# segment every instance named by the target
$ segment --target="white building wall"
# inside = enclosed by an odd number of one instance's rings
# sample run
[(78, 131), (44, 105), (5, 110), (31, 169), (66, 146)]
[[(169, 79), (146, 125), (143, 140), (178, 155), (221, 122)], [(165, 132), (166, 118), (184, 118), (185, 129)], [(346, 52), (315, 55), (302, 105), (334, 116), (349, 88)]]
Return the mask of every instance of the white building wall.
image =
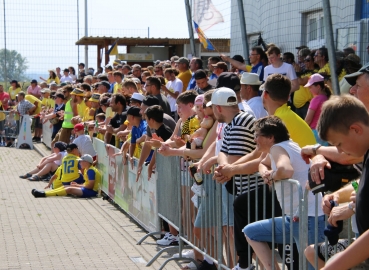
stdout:
[[(289, 52), (296, 53), (295, 47), (302, 45), (308, 45), (308, 22), (307, 17), (309, 13), (314, 14), (323, 13), (322, 4), (322, 0), (261, 0), (257, 1), (253, 0), (244, 0), (244, 7), (247, 33), (248, 37), (255, 39), (260, 32), (264, 40), (268, 43), (274, 43), (281, 48), (282, 52)], [(354, 21), (355, 15), (355, 1), (349, 0), (330, 0), (331, 4), (332, 22), (334, 26), (335, 41), (338, 28), (344, 28), (353, 27), (358, 29), (359, 21)], [(231, 55), (238, 54), (242, 54), (240, 27), (237, 0), (231, 0)], [(324, 38), (314, 42), (310, 42), (310, 46), (317, 48), (326, 43)], [(359, 30), (355, 30), (357, 33), (357, 41), (360, 40)], [(340, 39), (345, 40), (346, 35)]]

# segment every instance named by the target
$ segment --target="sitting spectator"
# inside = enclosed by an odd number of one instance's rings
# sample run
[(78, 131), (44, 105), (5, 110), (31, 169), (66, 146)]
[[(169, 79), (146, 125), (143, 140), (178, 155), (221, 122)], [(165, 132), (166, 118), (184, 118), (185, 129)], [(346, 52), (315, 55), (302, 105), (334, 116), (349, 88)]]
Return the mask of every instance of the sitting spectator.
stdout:
[(42, 158), (38, 164), (35, 169), (32, 170), (24, 175), (21, 175), (20, 178), (25, 179), (27, 179), (31, 181), (40, 181), (42, 177), (49, 175), (47, 174), (53, 175), (57, 169), (61, 164), (62, 159), (63, 159), (66, 154), (66, 144), (63, 142), (56, 142), (54, 146), (54, 153), (48, 156)]
[(85, 182), (82, 184), (72, 181), (68, 187), (63, 186), (49, 191), (44, 192), (44, 191), (33, 190), (32, 193), (36, 198), (38, 197), (61, 196), (65, 196), (69, 194), (79, 197), (85, 198), (96, 197), (100, 188), (101, 179), (101, 175), (99, 171), (93, 166), (93, 158), (87, 154), (76, 160), (80, 162), (80, 167), (84, 170), (84, 174), (83, 178)]
[(87, 154), (93, 157), (94, 161), (96, 158), (96, 152), (94, 149), (92, 141), (90, 136), (84, 134), (84, 125), (81, 123), (74, 125), (74, 130), (76, 138), (74, 139), (73, 143), (77, 145), (80, 155), (82, 156)]
[[(294, 184), (292, 190), (288, 184), (282, 186), (281, 181), (291, 178), (300, 182), (300, 186), (304, 186), (308, 177), (309, 164), (305, 163), (300, 154), (301, 150), (299, 146), (290, 139), (287, 129), (279, 117), (269, 116), (255, 121), (255, 139), (258, 150), (268, 154), (259, 165), (259, 171), (266, 184), (270, 185), (274, 185), (280, 205), (284, 205), (284, 212), (287, 217), (278, 217), (254, 222), (246, 226), (243, 230), (247, 240), (266, 269), (272, 269), (272, 265), (279, 269), (277, 261), (271, 262), (272, 252), (266, 242), (272, 242), (272, 223), (274, 222), (276, 229), (274, 233), (274, 241), (278, 244), (293, 242), (290, 238), (290, 230), (292, 230), (292, 234), (298, 248), (299, 248), (299, 233), (298, 212), (299, 202), (300, 200), (298, 190)], [(323, 229), (324, 231), (324, 215), (321, 209), (318, 213), (318, 239), (324, 240)], [(309, 200), (308, 217), (315, 220), (315, 198), (312, 192), (309, 192)], [(314, 230), (315, 222), (313, 220), (308, 222), (308, 242), (314, 243)], [(281, 234), (284, 226), (285, 235)], [(284, 191), (284, 197), (282, 197), (282, 188)], [(289, 206), (293, 204), (293, 209)]]
[[(72, 143), (72, 144), (67, 145), (66, 149), (67, 153), (63, 159), (61, 164), (58, 168), (55, 173), (51, 178), (48, 184), (45, 189), (52, 187), (56, 189), (63, 186), (70, 186), (71, 182), (75, 182), (81, 184), (84, 182), (83, 176), (79, 170), (80, 168), (78, 163), (79, 153), (78, 148), (76, 144)], [(45, 192), (33, 189), (31, 193), (36, 197), (45, 197)], [(52, 197), (57, 195), (51, 191), (46, 191), (50, 193)]]

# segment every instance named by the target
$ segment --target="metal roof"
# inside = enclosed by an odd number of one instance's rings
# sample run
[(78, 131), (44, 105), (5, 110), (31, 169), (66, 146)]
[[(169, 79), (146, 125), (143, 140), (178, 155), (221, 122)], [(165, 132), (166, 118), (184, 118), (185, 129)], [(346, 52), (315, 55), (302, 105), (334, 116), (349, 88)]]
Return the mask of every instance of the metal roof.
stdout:
[[(138, 45), (159, 46), (163, 46), (178, 45), (189, 44), (190, 42), (189, 38), (151, 38), (129, 37), (107, 37), (83, 37), (74, 44), (79, 45), (98, 45), (103, 46), (112, 45), (119, 38), (118, 45), (123, 45), (134, 46)], [(229, 39), (218, 38), (210, 39), (211, 40), (216, 40), (220, 42), (225, 42), (229, 43)], [(195, 43), (199, 43), (199, 39), (195, 39)]]

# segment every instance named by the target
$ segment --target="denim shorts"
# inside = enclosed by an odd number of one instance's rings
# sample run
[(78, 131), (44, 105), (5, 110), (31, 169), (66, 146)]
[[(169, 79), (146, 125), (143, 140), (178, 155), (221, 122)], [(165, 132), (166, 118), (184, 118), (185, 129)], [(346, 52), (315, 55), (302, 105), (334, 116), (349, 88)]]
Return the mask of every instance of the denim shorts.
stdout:
[[(273, 219), (267, 219), (252, 223), (246, 226), (243, 230), (244, 234), (249, 238), (254, 241), (261, 242), (272, 242), (272, 227)], [(290, 243), (290, 224), (291, 224), (289, 216), (285, 216), (284, 221), (282, 217), (274, 217), (274, 238), (275, 236), (274, 242), (278, 244), (283, 244), (283, 240), (285, 240), (285, 243), (288, 244)], [(299, 250), (299, 222), (293, 222), (293, 230), (292, 234), (294, 239), (293, 239)], [(285, 228), (285, 236), (283, 239), (283, 225)]]
[(233, 206), (234, 196), (227, 191), (224, 183), (222, 186), (222, 226), (234, 226), (234, 213)]

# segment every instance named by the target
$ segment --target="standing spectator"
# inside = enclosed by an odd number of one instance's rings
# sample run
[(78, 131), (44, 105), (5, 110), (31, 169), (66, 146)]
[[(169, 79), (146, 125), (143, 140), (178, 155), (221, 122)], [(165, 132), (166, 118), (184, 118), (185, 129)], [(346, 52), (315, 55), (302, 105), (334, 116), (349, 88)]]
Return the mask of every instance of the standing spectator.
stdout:
[(36, 142), (41, 142), (42, 130), (42, 122), (40, 116), (41, 109), (42, 105), (41, 104), (41, 100), (38, 99), (32, 95), (26, 95), (25, 98), (27, 100), (37, 107), (33, 113), (34, 127), (34, 137), (31, 139)]
[(143, 84), (146, 84), (146, 78), (152, 75), (151, 74), (149, 71), (144, 71), (141, 76), (141, 77)]
[(61, 79), (62, 75), (61, 74), (61, 69), (62, 68), (58, 67), (56, 69), (56, 74), (59, 79)]
[(152, 76), (147, 78), (147, 82), (145, 87), (148, 95), (152, 95), (159, 99), (160, 105), (163, 109), (166, 114), (171, 115), (171, 108), (167, 98), (160, 92), (161, 86), (161, 84), (160, 80), (156, 77), (155, 77)]
[(69, 75), (72, 79), (74, 83), (77, 79), (76, 74), (74, 67), (70, 66), (69, 68), (68, 66), (69, 73)]
[(86, 74), (85, 73), (85, 64), (83, 63), (79, 63), (78, 68), (78, 79), (82, 79)]
[(97, 71), (94, 75), (96, 76), (103, 73), (103, 68), (102, 67), (98, 67)]
[(55, 82), (56, 84), (60, 84), (60, 82), (59, 78), (56, 74), (54, 70), (49, 70), (49, 78), (47, 79), (45, 79), (41, 77), (39, 78), (43, 81), (46, 81), (48, 85), (49, 84), (52, 82)]
[(3, 110), (7, 110), (8, 108), (8, 102), (10, 99), (10, 95), (4, 91), (4, 89), (3, 85), (0, 84), (0, 101), (2, 105), (3, 109)]
[(129, 75), (130, 73), (131, 75), (131, 68), (132, 70), (131, 66), (126, 64), (127, 65), (123, 65), (122, 70), (122, 74), (123, 72), (124, 77)]
[(219, 62), (220, 62), (220, 58), (216, 56), (212, 56), (214, 57), (209, 57), (208, 60), (208, 66), (207, 66), (208, 68), (211, 72), (212, 73), (209, 79), (210, 80), (217, 79), (217, 75), (214, 72), (214, 67), (213, 65)]
[(346, 57), (350, 54), (355, 54), (355, 50), (351, 47), (347, 47), (343, 49), (344, 57)]
[(119, 93), (121, 93), (122, 89), (123, 75), (121, 72), (117, 71), (116, 70), (113, 74), (115, 83), (113, 88), (113, 92), (114, 94)]
[(141, 66), (137, 64), (136, 64), (132, 66), (132, 75), (137, 78), (141, 81)]
[(332, 74), (331, 73), (329, 65), (328, 51), (327, 48), (324, 47), (320, 47), (316, 52), (314, 58), (315, 63), (319, 65), (319, 68), (318, 73), (322, 75), (323, 76), (328, 77)]
[(196, 85), (194, 89), (199, 95), (202, 94), (203, 94), (209, 90), (214, 89), (214, 87), (208, 83), (208, 78), (206, 73), (204, 70), (200, 69), (201, 70), (197, 70), (194, 74), (195, 82), (196, 80)]
[(66, 68), (65, 70), (64, 68), (63, 75), (60, 79), (61, 84), (62, 83), (66, 83), (68, 82), (73, 83), (74, 80), (73, 79), (69, 74), (69, 69)]
[(171, 68), (169, 68), (165, 70), (165, 77), (168, 81), (166, 85), (161, 85), (161, 91), (162, 89), (165, 93), (167, 97), (170, 107), (171, 111), (171, 115), (173, 119), (177, 119), (178, 118), (176, 106), (176, 100), (178, 96), (182, 91), (183, 87), (183, 84), (181, 80), (175, 76), (175, 70)]
[(104, 139), (105, 143), (117, 146), (116, 143), (115, 134), (116, 134), (120, 131), (125, 130), (127, 126), (123, 123), (125, 122), (127, 118), (126, 107), (126, 100), (125, 98), (122, 94), (118, 93), (117, 94), (113, 94), (110, 100), (110, 106), (112, 109), (112, 111), (116, 113), (112, 119), (111, 118), (110, 123), (106, 128), (105, 137)]
[(179, 59), (179, 57), (177, 56), (173, 56), (170, 58), (171, 66), (172, 68), (176, 68), (176, 61), (180, 60)]
[(181, 80), (183, 84), (183, 88), (182, 92), (186, 90), (191, 79), (192, 75), (190, 70), (189, 69), (189, 60), (183, 56), (176, 61), (175, 62), (178, 66), (179, 73), (177, 77)]
[(55, 102), (51, 97), (50, 99), (51, 90), (47, 88), (45, 88), (41, 90), (42, 97), (41, 104), (41, 109), (47, 112), (48, 112), (49, 109), (51, 109), (53, 110), (55, 106)]
[(10, 96), (11, 104), (9, 105), (15, 105), (16, 95), (20, 92), (22, 91), (20, 84), (16, 80), (12, 80), (11, 83), (11, 87), (10, 85), (9, 90), (8, 92)]
[(298, 64), (300, 68), (299, 69), (300, 71), (304, 71), (305, 69), (305, 65), (304, 60), (306, 56), (307, 55), (301, 56), (301, 51), (305, 49), (308, 49), (308, 47), (304, 45), (302, 45), (297, 47), (296, 46), (297, 53), (298, 61), (297, 65)]
[(154, 69), (155, 76), (160, 76), (164, 77), (164, 70), (162, 65), (156, 65), (154, 68)]
[[(49, 120), (52, 124), (53, 125), (52, 130), (52, 134), (51, 138), (53, 142), (54, 140), (54, 139), (62, 127), (63, 121), (61, 117), (60, 111), (65, 111), (64, 96), (62, 93), (59, 93), (55, 95), (55, 107), (53, 112), (49, 114), (45, 115), (43, 123), (44, 123)], [(52, 143), (52, 148), (54, 144), (55, 143)]]
[(25, 93), (21, 91), (21, 92), (18, 93), (18, 99), (17, 110), (21, 117), (22, 116), (28, 114), (26, 115), (31, 115), (36, 110), (36, 106), (30, 102), (26, 100), (25, 99)]
[(247, 67), (245, 63), (245, 58), (244, 60), (243, 56), (239, 55), (235, 55), (231, 58), (234, 60), (240, 63), (242, 63), (240, 64), (246, 68), (243, 69), (239, 69), (231, 63), (231, 69), (230, 71), (238, 75), (242, 75), (243, 71), (244, 73), (244, 69), (246, 69), (248, 71), (251, 69), (247, 69)]
[(217, 76), (218, 79), (220, 75), (220, 74), (224, 72), (228, 72), (228, 67), (226, 63), (224, 62), (218, 62), (217, 64), (213, 64), (214, 72)]
[(108, 93), (111, 86), (108, 82), (104, 81), (100, 81), (102, 82), (97, 83), (98, 88), (97, 88), (98, 90), (98, 92), (101, 96), (101, 94)]
[(279, 48), (275, 46), (273, 46), (268, 49), (267, 53), (270, 64), (264, 68), (264, 77), (263, 81), (266, 81), (268, 76), (272, 74), (280, 74), (286, 76), (291, 82), (291, 93), (299, 89), (299, 86), (296, 73), (292, 65), (289, 64), (282, 61), (280, 57), (281, 53)]
[(331, 95), (331, 91), (329, 87), (324, 83), (324, 77), (317, 73), (312, 75), (309, 80), (305, 87), (308, 87), (314, 97), (311, 101), (309, 107), (305, 120), (309, 125), (313, 131), (316, 140), (319, 144), (327, 146), (328, 144), (319, 138), (316, 128), (320, 115), (323, 103), (328, 100)]
[(260, 96), (259, 95), (259, 88), (262, 82), (260, 81), (259, 80), (259, 75), (255, 73), (243, 73), (240, 81), (241, 85), (241, 87), (240, 94), (242, 99), (245, 100), (250, 107), (254, 114), (256, 119), (259, 119), (268, 115), (265, 109), (264, 108), (262, 100)]
[(201, 59), (195, 57), (191, 59), (190, 64), (190, 69), (192, 73), (192, 76), (190, 80), (187, 88), (185, 89), (189, 90), (193, 90), (194, 89), (196, 85), (196, 81), (194, 75), (196, 71), (203, 68), (203, 63)]
[(33, 79), (31, 82), (31, 84), (27, 89), (27, 94), (32, 95), (39, 99), (41, 98), (41, 87), (39, 86), (38, 85), (37, 81)]

